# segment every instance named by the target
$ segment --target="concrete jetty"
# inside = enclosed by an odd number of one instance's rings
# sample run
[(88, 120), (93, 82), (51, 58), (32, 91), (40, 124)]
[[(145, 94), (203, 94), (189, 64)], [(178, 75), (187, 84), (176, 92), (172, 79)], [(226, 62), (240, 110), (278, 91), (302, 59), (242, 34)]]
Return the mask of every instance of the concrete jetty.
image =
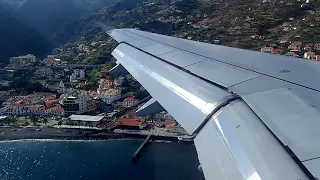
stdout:
[(151, 136), (152, 135), (148, 135), (141, 145), (139, 147), (132, 156), (132, 160), (135, 161), (139, 155), (140, 153), (146, 145), (148, 142)]

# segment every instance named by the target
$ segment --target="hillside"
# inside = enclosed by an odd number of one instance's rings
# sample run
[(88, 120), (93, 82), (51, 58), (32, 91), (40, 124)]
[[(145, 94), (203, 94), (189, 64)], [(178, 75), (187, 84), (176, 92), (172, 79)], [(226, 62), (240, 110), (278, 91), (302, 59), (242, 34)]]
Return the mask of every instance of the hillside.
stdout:
[(313, 42), (320, 42), (320, 19), (319, 12), (320, 2), (317, 0), (311, 0), (309, 5), (302, 1), (288, 0), (230, 0), (226, 1), (216, 0), (155, 0), (150, 1), (134, 0), (129, 2), (122, 0), (110, 6), (101, 9), (74, 23), (69, 23), (55, 34), (55, 38), (61, 41), (67, 40), (69, 36), (75, 39), (82, 37), (89, 39), (100, 38), (99, 30), (94, 26), (94, 22), (99, 20), (115, 27), (137, 27), (143, 30), (206, 42), (214, 43), (221, 42), (225, 45), (242, 48), (257, 50), (266, 45), (286, 46), (289, 44), (278, 44), (281, 40), (285, 39), (287, 43), (292, 41)]
[(116, 0), (0, 0), (0, 4), (10, 12), (12, 16), (25, 23), (39, 32), (50, 39), (53, 33), (63, 26), (67, 23), (77, 20), (82, 17), (87, 15), (92, 12), (102, 7), (112, 4)]
[(13, 17), (4, 9), (0, 5), (0, 23), (1, 21), (0, 30), (0, 43), (1, 47), (0, 56), (0, 63), (8, 63), (10, 57), (22, 55), (31, 53), (39, 57), (44, 56), (52, 50), (53, 45), (42, 36), (36, 31)]

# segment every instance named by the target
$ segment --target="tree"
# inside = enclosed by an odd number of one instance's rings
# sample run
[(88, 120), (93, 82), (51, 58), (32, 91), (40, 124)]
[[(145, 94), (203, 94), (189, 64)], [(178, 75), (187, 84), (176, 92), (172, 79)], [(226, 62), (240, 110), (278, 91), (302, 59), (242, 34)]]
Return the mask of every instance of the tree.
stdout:
[(36, 126), (38, 122), (38, 118), (35, 116), (31, 116), (31, 118), (30, 119), (34, 126)]
[(40, 82), (32, 83), (29, 82), (26, 87), (26, 91), (29, 93), (31, 93), (35, 91), (35, 92), (39, 92), (43, 91), (43, 87), (42, 84), (38, 83)]
[(63, 124), (62, 121), (59, 121), (58, 124), (58, 126), (61, 126)]
[(46, 117), (45, 119), (44, 117), (43, 122), (46, 126), (48, 122), (47, 118)]
[(29, 124), (30, 123), (26, 120), (23, 125), (24, 126), (28, 126)]
[(7, 123), (8, 125), (12, 125), (15, 126), (17, 121), (17, 119), (12, 117), (8, 117), (7, 119)]

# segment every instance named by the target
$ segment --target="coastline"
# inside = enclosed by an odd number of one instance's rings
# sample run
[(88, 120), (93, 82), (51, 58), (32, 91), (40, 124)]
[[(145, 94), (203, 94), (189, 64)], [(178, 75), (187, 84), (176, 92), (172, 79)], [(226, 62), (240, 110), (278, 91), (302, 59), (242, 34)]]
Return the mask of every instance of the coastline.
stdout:
[[(41, 128), (26, 128), (0, 127), (0, 141), (21, 140), (43, 139), (62, 140), (106, 140), (129, 139), (137, 139), (141, 140), (145, 139), (148, 135), (139, 134), (135, 134), (115, 133), (96, 130), (90, 130), (68, 129), (59, 129), (47, 127)], [(150, 140), (161, 141), (180, 142), (178, 138), (174, 137), (158, 136), (152, 135)], [(189, 142), (182, 142), (183, 143), (191, 143)]]

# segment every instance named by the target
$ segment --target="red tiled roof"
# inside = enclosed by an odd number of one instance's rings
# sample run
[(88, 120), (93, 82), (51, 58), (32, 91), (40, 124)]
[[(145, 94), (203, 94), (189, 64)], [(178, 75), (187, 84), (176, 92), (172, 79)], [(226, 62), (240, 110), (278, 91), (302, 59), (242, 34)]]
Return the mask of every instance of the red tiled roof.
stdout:
[(119, 125), (126, 126), (137, 127), (142, 126), (144, 127), (148, 125), (148, 123), (146, 122), (141, 122), (142, 119), (140, 118), (119, 118), (117, 122), (114, 124)]
[(111, 123), (107, 121), (103, 122), (97, 126), (100, 128), (103, 128), (108, 127)]
[(98, 104), (98, 101), (94, 100), (89, 100), (85, 102), (89, 105), (95, 104)]
[(166, 128), (173, 128), (175, 125), (175, 123), (173, 122), (169, 123), (166, 123)]
[(156, 124), (154, 125), (158, 126), (165, 125), (166, 128), (173, 128), (175, 126), (175, 122), (163, 122), (159, 121), (154, 123)]
[(129, 98), (124, 98), (126, 99), (122, 102), (134, 102), (138, 100), (132, 97), (127, 97)]
[(283, 51), (280, 49), (274, 49), (272, 53), (275, 54), (279, 54)]
[(45, 107), (46, 105), (47, 109), (49, 109), (53, 107), (55, 106), (53, 105), (59, 104), (59, 99), (55, 99), (53, 100), (49, 100), (45, 102)]

